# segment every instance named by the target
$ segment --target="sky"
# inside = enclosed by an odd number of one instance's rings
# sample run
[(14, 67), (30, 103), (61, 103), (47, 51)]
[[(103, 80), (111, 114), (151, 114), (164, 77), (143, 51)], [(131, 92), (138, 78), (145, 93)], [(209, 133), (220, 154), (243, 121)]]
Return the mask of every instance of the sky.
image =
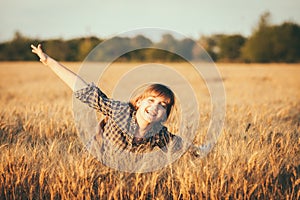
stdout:
[(31, 38), (46, 39), (54, 38), (69, 39), (78, 37), (95, 36), (103, 39), (112, 37), (121, 33), (137, 29), (148, 28), (157, 28), (175, 31), (188, 37), (196, 39), (203, 35), (220, 34), (218, 33), (231, 34), (240, 34), (247, 37), (251, 34), (259, 19), (262, 14), (268, 11), (271, 15), (271, 23), (276, 24), (280, 24), (286, 21), (290, 21), (300, 24), (300, 0), (294, 0), (198, 0), (83, 0), (28, 0), (24, 1), (16, 0), (0, 0), (0, 42), (6, 41), (12, 39), (17, 30), (23, 35)]

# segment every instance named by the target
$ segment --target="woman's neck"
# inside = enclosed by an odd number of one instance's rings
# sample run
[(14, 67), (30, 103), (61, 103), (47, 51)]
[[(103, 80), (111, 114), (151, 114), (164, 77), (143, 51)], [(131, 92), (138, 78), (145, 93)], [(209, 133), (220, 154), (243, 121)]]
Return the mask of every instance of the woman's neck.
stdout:
[(141, 138), (145, 136), (148, 131), (150, 130), (151, 126), (152, 125), (147, 124), (149, 125), (145, 126), (138, 125), (138, 127), (135, 133), (135, 137)]
[(144, 136), (147, 131), (151, 128), (151, 124), (148, 122), (142, 119), (141, 117), (137, 116), (136, 119), (136, 121), (138, 125), (138, 130), (137, 128), (136, 135), (138, 132), (138, 135)]
[(161, 124), (159, 123), (147, 123), (149, 124), (144, 125), (146, 124), (138, 124), (138, 128), (136, 130), (135, 135), (134, 133), (135, 137), (141, 138), (144, 137), (147, 133), (147, 132), (151, 131), (152, 132), (159, 132), (159, 131), (161, 128)]
[[(134, 135), (136, 136), (134, 137), (138, 137), (141, 138), (145, 136), (147, 132), (151, 130), (151, 129), (155, 129), (160, 127), (160, 123), (156, 122), (152, 123), (150, 123), (142, 118), (142, 117), (137, 116), (136, 119), (137, 125), (138, 123), (138, 128), (136, 130)], [(158, 131), (160, 130), (155, 130)]]

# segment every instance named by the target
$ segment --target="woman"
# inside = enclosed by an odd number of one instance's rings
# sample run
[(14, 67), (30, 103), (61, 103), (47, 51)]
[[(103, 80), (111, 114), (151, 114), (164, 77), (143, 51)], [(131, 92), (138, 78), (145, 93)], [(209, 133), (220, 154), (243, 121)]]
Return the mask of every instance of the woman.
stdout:
[[(163, 124), (168, 118), (175, 101), (174, 94), (167, 86), (160, 84), (153, 84), (147, 87), (142, 94), (128, 102), (120, 102), (107, 97), (94, 83), (89, 84), (75, 73), (43, 52), (40, 44), (37, 46), (31, 45), (32, 50), (40, 59), (40, 61), (54, 71), (74, 92), (76, 98), (92, 107), (106, 116), (105, 121), (101, 121), (101, 129), (100, 134), (102, 139), (117, 146), (119, 150), (124, 151), (137, 152), (141, 153), (150, 151), (157, 147), (166, 153), (169, 150), (175, 152), (182, 149), (182, 138), (169, 132)], [(202, 156), (211, 148), (202, 146), (198, 147), (191, 145), (191, 152), (196, 156)], [(74, 90), (75, 82), (78, 89)]]

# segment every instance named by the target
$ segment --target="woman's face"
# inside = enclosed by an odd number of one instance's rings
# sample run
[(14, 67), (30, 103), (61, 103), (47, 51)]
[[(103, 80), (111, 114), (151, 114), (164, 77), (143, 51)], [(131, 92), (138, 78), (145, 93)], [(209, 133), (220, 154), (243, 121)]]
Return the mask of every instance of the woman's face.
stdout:
[(152, 123), (162, 122), (166, 120), (166, 112), (167, 104), (165, 98), (161, 97), (157, 97), (151, 96), (144, 99), (138, 101), (137, 104), (138, 109), (137, 110), (137, 118), (138, 118), (149, 124)]

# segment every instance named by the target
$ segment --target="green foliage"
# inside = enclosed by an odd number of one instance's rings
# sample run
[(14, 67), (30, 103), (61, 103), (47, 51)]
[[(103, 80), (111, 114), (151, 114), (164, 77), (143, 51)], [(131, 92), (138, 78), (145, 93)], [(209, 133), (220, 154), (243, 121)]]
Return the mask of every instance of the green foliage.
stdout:
[(154, 48), (147, 48), (143, 49), (140, 49), (129, 52), (123, 55), (116, 60), (118, 62), (127, 61), (146, 62), (184, 62), (185, 60), (184, 58), (179, 55), (165, 50)]
[(261, 28), (250, 37), (243, 48), (243, 57), (245, 61), (252, 62), (263, 62), (261, 63), (270, 62), (300, 62), (300, 26), (293, 23), (287, 22), (283, 24), (278, 26), (269, 26)]
[(226, 35), (220, 34), (214, 34), (216, 35), (208, 36), (202, 36), (199, 41), (200, 45), (206, 50), (213, 60), (217, 61), (218, 60), (218, 56), (220, 51), (220, 40)]
[(230, 36), (225, 36), (220, 39), (220, 43), (219, 45), (220, 49), (219, 56), (219, 60), (228, 61), (240, 61), (241, 51), (241, 49), (244, 44), (246, 40), (246, 38), (240, 35), (228, 35)]
[(249, 62), (259, 62), (263, 63), (270, 62), (300, 62), (300, 25), (290, 22), (286, 22), (280, 25), (271, 25), (269, 21), (270, 21), (270, 13), (266, 12), (261, 16), (257, 27), (247, 41), (244, 46), (242, 50), (242, 57), (244, 61)]
[(46, 49), (47, 53), (53, 57), (58, 60), (71, 61), (82, 61), (88, 54), (96, 45), (101, 42), (101, 40), (95, 37), (89, 37), (85, 38), (79, 38), (65, 41), (60, 39), (52, 40), (48, 40), (44, 42), (43, 43), (44, 49)]
[(33, 60), (35, 57), (32, 53), (30, 49), (30, 44), (35, 40), (32, 40), (28, 38), (23, 36), (21, 33), (17, 32), (16, 32), (14, 37), (12, 41), (7, 42), (0, 44), (0, 60), (13, 61)]
[[(17, 61), (36, 60), (37, 58), (30, 50), (30, 44), (35, 44), (42, 43), (47, 53), (56, 59), (62, 61), (83, 61), (89, 53), (88, 59), (91, 61), (128, 61), (142, 62), (146, 61), (173, 62), (180, 62), (184, 60), (203, 61), (210, 57), (213, 61), (232, 62), (259, 62), (263, 63), (270, 62), (300, 62), (300, 25), (290, 22), (286, 22), (280, 25), (271, 25), (270, 20), (271, 14), (267, 11), (261, 17), (251, 36), (247, 38), (238, 34), (231, 35), (219, 34), (208, 36), (201, 36), (197, 44), (191, 39), (185, 39), (179, 40), (175, 38), (170, 34), (165, 34), (159, 42), (154, 43), (148, 38), (142, 35), (138, 35), (132, 38), (126, 37), (117, 37), (104, 41), (96, 37), (77, 38), (69, 40), (53, 39), (42, 41), (25, 37), (21, 33), (16, 32), (14, 37), (11, 41), (0, 43), (0, 61)], [(100, 48), (94, 48), (100, 44)]]
[(271, 25), (270, 20), (271, 22), (271, 16), (270, 12), (266, 12), (261, 15), (257, 26), (255, 30), (254, 28), (254, 32), (256, 32), (264, 29), (265, 28), (269, 27)]
[(273, 54), (276, 62), (295, 62), (300, 61), (300, 26), (297, 25), (293, 23), (285, 23), (280, 26), (278, 26), (274, 27), (274, 32), (277, 34), (274, 34), (273, 39), (272, 37), (274, 43)]
[(30, 45), (33, 44), (37, 45), (38, 43), (42, 43), (44, 49), (46, 49), (47, 53), (56, 59), (62, 61), (78, 61), (83, 60), (90, 51), (97, 45), (102, 41), (95, 37), (82, 38), (72, 39), (67, 41), (60, 39), (52, 39), (44, 41), (37, 39), (32, 39), (25, 37), (20, 33), (16, 32), (14, 37), (11, 41), (5, 42), (0, 44), (0, 61), (22, 61), (37, 60), (37, 56), (32, 53), (31, 50)]

